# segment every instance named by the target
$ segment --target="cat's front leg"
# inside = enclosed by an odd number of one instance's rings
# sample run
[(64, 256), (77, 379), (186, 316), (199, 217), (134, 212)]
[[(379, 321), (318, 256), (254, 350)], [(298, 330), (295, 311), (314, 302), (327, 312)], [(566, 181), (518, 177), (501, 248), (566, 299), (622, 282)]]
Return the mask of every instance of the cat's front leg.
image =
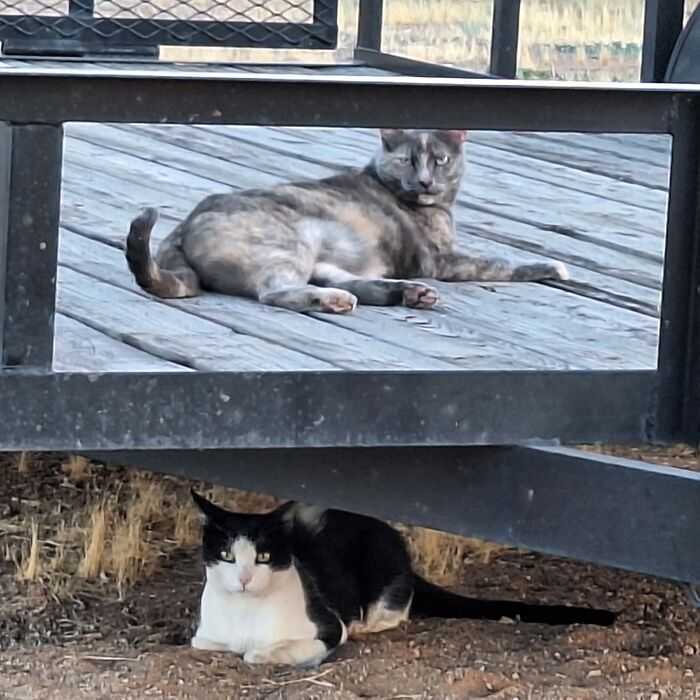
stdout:
[(442, 281), (452, 282), (469, 281), (489, 281), (498, 282), (519, 281), (523, 282), (548, 280), (561, 281), (569, 279), (569, 274), (565, 265), (561, 262), (547, 263), (530, 263), (515, 265), (505, 260), (498, 258), (489, 258), (471, 255), (458, 251), (453, 251), (448, 253), (441, 254), (436, 260), (436, 278)]
[(285, 640), (264, 648), (250, 650), (244, 654), (244, 661), (253, 664), (280, 664), (307, 667), (314, 667), (321, 663), (331, 651), (323, 641), (317, 640)]

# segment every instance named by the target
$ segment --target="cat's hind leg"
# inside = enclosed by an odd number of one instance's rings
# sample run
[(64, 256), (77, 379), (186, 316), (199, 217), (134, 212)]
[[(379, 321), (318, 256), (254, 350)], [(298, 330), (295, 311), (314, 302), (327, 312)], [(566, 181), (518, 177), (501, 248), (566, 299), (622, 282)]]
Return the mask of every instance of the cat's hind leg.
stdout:
[(569, 279), (569, 273), (565, 265), (560, 262), (546, 263), (529, 263), (516, 265), (499, 258), (490, 258), (472, 255), (457, 250), (440, 255), (436, 260), (437, 268), (437, 279), (449, 282), (483, 281), (502, 282), (526, 282), (550, 280), (557, 281), (564, 281)]
[(317, 640), (285, 640), (264, 648), (249, 650), (244, 656), (244, 661), (250, 663), (273, 664), (281, 664), (305, 667), (313, 667), (319, 665), (331, 651), (323, 641)]
[(409, 619), (409, 615), (413, 594), (413, 587), (412, 578), (404, 574), (399, 574), (386, 586), (379, 598), (369, 604), (366, 609), (361, 620), (352, 622), (347, 632), (351, 638), (357, 638), (366, 635), (396, 628)]
[(403, 305), (414, 308), (432, 308), (439, 301), (439, 294), (435, 289), (420, 282), (380, 278), (366, 278), (352, 274), (335, 265), (328, 263), (318, 263), (314, 265), (311, 281), (320, 286), (327, 287), (331, 286), (348, 291), (355, 296), (361, 304), (384, 306)]
[(332, 313), (348, 313), (353, 311), (357, 304), (357, 297), (345, 289), (319, 286), (307, 283), (312, 271), (300, 270), (298, 266), (294, 266), (287, 264), (268, 266), (258, 274), (255, 284), (259, 301), (265, 304), (284, 308), (294, 311), (306, 313), (314, 311)]

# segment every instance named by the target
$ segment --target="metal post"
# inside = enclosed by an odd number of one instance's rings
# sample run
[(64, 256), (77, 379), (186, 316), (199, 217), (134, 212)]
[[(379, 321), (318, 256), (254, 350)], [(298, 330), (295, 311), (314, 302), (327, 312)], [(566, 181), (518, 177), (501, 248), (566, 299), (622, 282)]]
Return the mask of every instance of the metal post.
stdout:
[(658, 388), (656, 425), (652, 426), (651, 437), (664, 441), (686, 441), (697, 446), (700, 439), (700, 330), (700, 228), (700, 102), (697, 97), (681, 96), (677, 98), (677, 107), (672, 128), (673, 139), (660, 327), (658, 370)]
[(383, 18), (383, 0), (360, 0), (359, 4), (357, 48), (381, 52)]
[(506, 78), (514, 78), (517, 71), (517, 59), (520, 16), (520, 0), (494, 0), (493, 9), (490, 66), (489, 70), (490, 74)]
[(641, 74), (641, 81), (646, 82), (663, 82), (672, 52), (683, 26), (685, 4), (684, 0), (646, 0), (645, 7), (644, 29)]
[(62, 127), (50, 125), (13, 126), (0, 122), (0, 345), (1, 353), (0, 366), (50, 368), (53, 352), (53, 324), (54, 320), (62, 156)]

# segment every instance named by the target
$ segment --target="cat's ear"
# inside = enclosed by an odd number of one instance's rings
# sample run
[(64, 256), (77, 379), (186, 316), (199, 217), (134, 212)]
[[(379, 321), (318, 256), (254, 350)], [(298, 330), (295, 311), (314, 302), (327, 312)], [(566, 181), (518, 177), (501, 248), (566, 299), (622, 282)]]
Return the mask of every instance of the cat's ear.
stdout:
[(221, 525), (225, 524), (229, 512), (217, 506), (196, 492), (192, 487), (190, 491), (193, 501), (197, 506), (205, 521), (214, 524)]
[(467, 138), (467, 130), (446, 130), (442, 132), (444, 138), (452, 145), (460, 148)]
[(400, 129), (391, 129), (381, 128), (380, 133), (382, 143), (385, 149), (392, 150), (404, 136), (404, 130)]

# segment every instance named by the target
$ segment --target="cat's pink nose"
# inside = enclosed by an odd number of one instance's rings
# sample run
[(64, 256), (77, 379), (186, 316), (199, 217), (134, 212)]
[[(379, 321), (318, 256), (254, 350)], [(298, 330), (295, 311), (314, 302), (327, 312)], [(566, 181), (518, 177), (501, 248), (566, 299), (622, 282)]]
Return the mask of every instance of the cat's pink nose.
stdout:
[(252, 578), (252, 574), (242, 574), (238, 577), (240, 582), (244, 589), (251, 582)]

